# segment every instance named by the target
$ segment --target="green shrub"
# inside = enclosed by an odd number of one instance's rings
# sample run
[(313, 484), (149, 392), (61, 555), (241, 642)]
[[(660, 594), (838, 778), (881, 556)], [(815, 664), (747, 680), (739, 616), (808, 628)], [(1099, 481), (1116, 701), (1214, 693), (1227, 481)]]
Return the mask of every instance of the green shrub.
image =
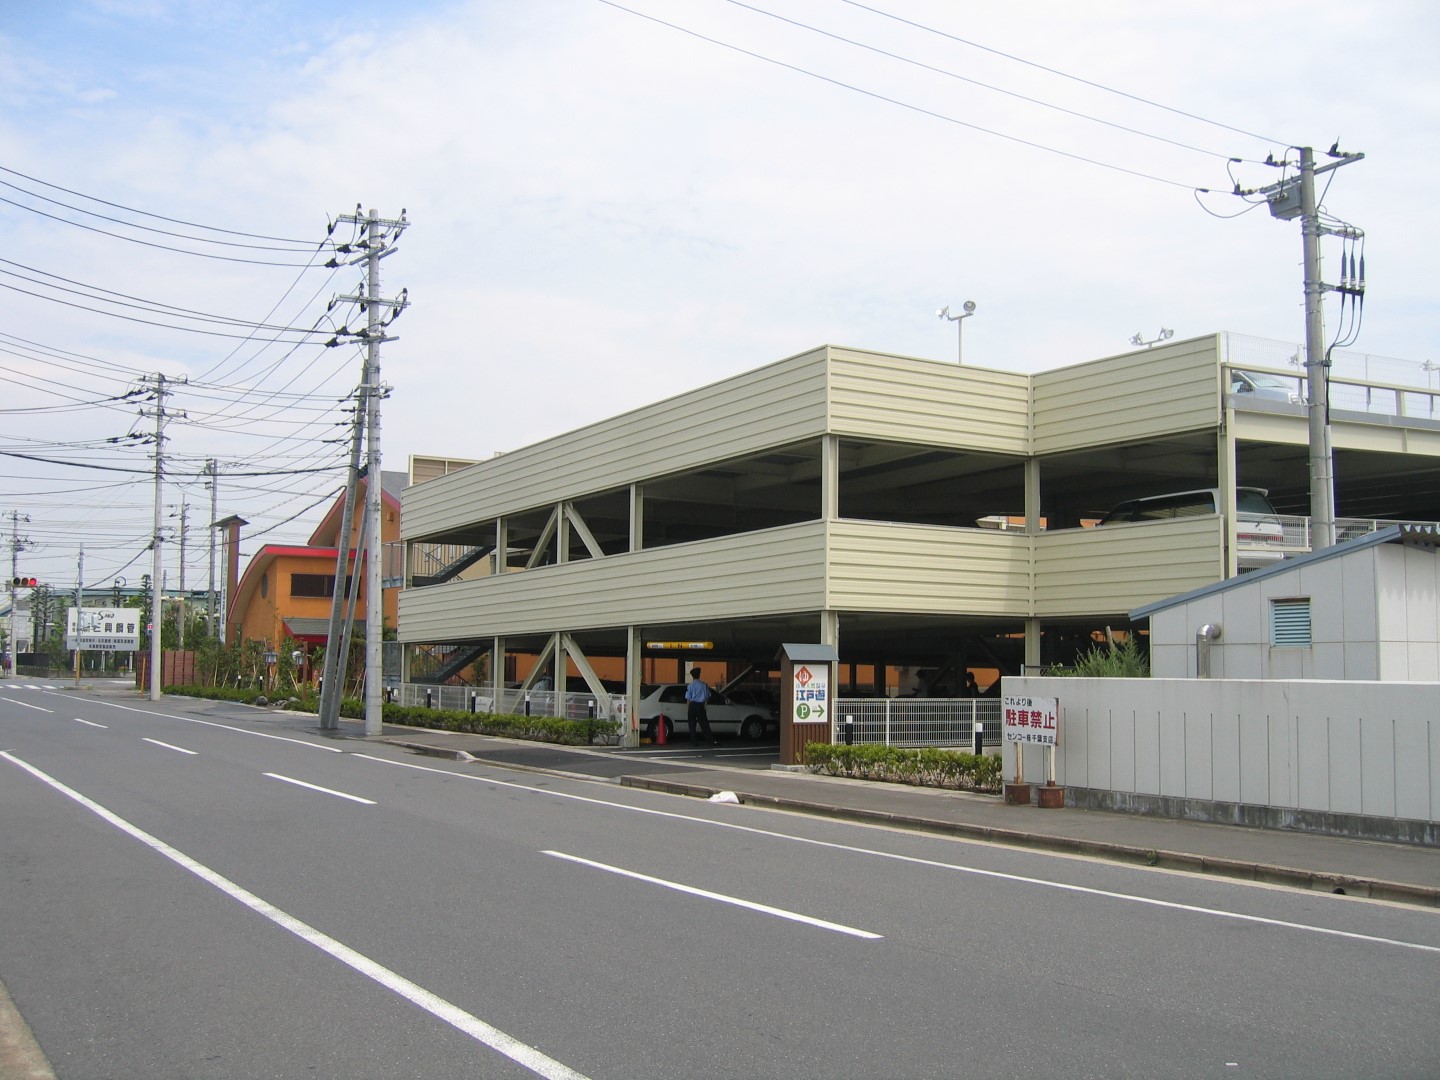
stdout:
[(999, 757), (933, 748), (908, 749), (877, 744), (846, 745), (822, 743), (807, 743), (805, 759), (831, 775), (862, 779), (996, 793), (1001, 787), (1002, 763)]
[[(592, 745), (598, 740), (614, 741), (621, 727), (618, 721), (595, 719), (572, 720), (552, 717), (460, 712), (385, 703), (382, 718), (385, 723), (451, 731), (492, 735), (524, 740), (569, 745)], [(165, 689), (167, 693), (202, 698), (254, 704), (262, 695), (260, 690), (224, 687), (176, 686)], [(365, 709), (363, 700), (345, 697), (340, 704), (340, 715), (352, 719), (363, 719)], [(300, 696), (299, 710), (319, 713), (318, 696), (312, 691)], [(281, 693), (271, 704), (286, 700)]]
[(1149, 678), (1150, 672), (1148, 656), (1141, 650), (1135, 635), (1131, 634), (1121, 642), (1094, 646), (1078, 658), (1073, 666), (1047, 669), (1045, 675), (1075, 677), (1108, 677)]
[(591, 745), (598, 739), (610, 740), (618, 736), (620, 725), (618, 721), (595, 719), (573, 720), (555, 717), (481, 713), (429, 709), (418, 706), (392, 705), (385, 705), (384, 720), (389, 723), (453, 731), (493, 735), (524, 740), (570, 745)]

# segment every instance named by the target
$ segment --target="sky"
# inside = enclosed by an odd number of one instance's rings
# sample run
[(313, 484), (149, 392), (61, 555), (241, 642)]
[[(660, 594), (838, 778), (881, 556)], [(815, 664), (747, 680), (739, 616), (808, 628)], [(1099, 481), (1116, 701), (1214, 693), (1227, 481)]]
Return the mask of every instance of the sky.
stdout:
[[(410, 454), (482, 459), (827, 343), (954, 362), (1031, 372), (1121, 353), (1170, 329), (1178, 339), (1221, 331), (1298, 344), (1304, 337), (1300, 226), (1233, 192), (1277, 182), (1300, 145), (1365, 154), (1321, 179), (1323, 210), (1365, 232), (1366, 299), (1354, 352), (1398, 361), (1422, 385), (1439, 357), (1430, 263), (1440, 221), (1433, 194), (1440, 126), (1440, 9), (1417, 0), (1206, 3), (888, 0), (510, 0), (280, 3), (275, 0), (0, 0), (0, 385), (0, 551), (20, 573), (73, 585), (83, 544), (86, 583), (139, 582), (153, 525), (152, 448), (134, 439), (156, 425), (139, 376), (170, 379), (162, 518), (169, 585), (176, 586), (180, 505), (186, 502), (188, 585), (204, 585), (209, 505), (203, 462), (219, 461), (218, 512), (247, 518), (241, 551), (306, 540), (340, 487), (359, 352), (321, 345), (362, 280), (358, 267), (324, 270), (326, 228), (359, 205), (409, 224), (382, 270), (382, 294), (410, 300), (382, 351), (384, 468), (404, 469)], [(977, 311), (960, 325), (935, 316), (969, 299)], [(1326, 280), (1336, 280), (1340, 240), (1325, 240)], [(1335, 297), (1327, 301), (1327, 335), (1341, 330)], [(245, 325), (323, 330), (317, 338)]]

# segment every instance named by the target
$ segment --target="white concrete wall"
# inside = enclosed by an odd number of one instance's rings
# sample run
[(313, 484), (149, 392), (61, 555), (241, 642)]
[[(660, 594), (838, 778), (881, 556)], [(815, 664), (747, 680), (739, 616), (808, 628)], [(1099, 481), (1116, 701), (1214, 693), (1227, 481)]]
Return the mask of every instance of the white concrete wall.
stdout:
[[(1059, 698), (1061, 726), (1055, 776), (1060, 785), (1143, 795), (1432, 822), (1440, 821), (1440, 683), (1407, 683), (1343, 680), (1104, 679), (1005, 677), (1003, 694)], [(1046, 778), (1042, 746), (1025, 746), (1024, 779), (1040, 783)], [(1015, 776), (1015, 745), (1005, 744), (1005, 778)]]

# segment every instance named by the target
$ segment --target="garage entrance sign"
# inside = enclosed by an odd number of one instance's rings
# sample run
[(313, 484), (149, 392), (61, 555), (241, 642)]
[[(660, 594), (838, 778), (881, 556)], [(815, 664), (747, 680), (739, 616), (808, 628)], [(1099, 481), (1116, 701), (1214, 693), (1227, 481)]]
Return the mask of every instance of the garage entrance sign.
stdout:
[(830, 721), (829, 665), (814, 665), (802, 663), (796, 666), (793, 676), (793, 722), (798, 723), (826, 723)]

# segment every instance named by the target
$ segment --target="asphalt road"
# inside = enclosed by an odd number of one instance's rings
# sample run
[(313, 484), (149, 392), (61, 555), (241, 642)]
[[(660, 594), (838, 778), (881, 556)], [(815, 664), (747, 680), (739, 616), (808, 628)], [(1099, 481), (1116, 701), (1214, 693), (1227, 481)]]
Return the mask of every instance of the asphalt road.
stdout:
[(61, 1080), (142, 1077), (657, 1077), (1433, 1077), (1440, 1073), (1440, 912), (1028, 852), (409, 755), (395, 747), (324, 736), (251, 709), (205, 703), (95, 697), (13, 683), (0, 689), (0, 977)]

